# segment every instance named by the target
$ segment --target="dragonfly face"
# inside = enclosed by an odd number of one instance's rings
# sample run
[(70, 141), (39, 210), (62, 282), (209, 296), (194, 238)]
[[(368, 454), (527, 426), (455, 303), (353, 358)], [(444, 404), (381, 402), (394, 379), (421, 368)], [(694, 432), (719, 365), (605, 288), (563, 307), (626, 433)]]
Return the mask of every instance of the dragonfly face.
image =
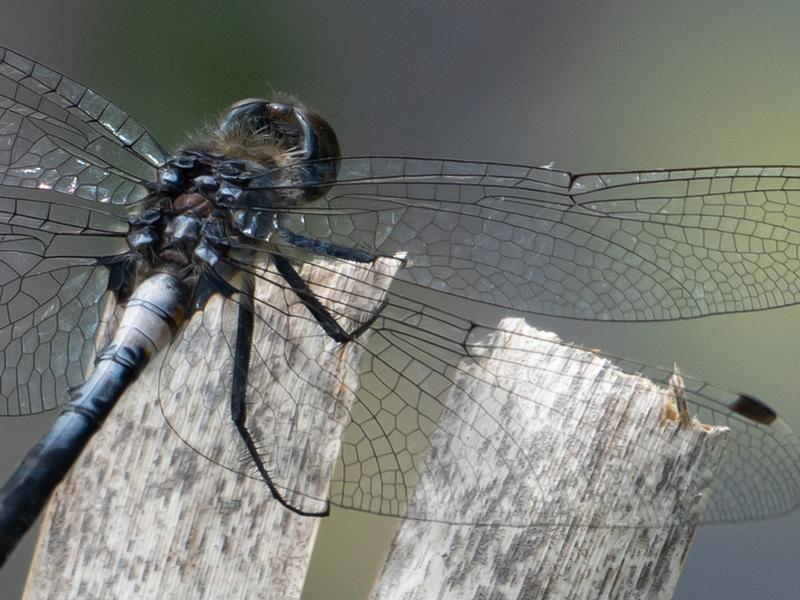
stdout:
[[(318, 115), (283, 104), (249, 99), (231, 107), (212, 133), (173, 155), (165, 152), (143, 127), (97, 93), (7, 49), (0, 54), (0, 230), (1, 338), (3, 415), (21, 415), (53, 409), (67, 401), (69, 388), (82, 384), (84, 370), (94, 357), (94, 334), (103, 300), (110, 296), (125, 304), (139, 281), (166, 268), (193, 290), (191, 311), (199, 314), (210, 296), (221, 293), (237, 311), (255, 283), (282, 285), (306, 298), (308, 311), (319, 324), (319, 341), (351, 342), (367, 326), (373, 331), (357, 369), (362, 375), (341, 453), (341, 479), (331, 483), (330, 500), (342, 506), (399, 516), (468, 523), (476, 520), (446, 501), (409, 506), (413, 485), (433, 435), (444, 436), (455, 456), (500, 452), (515, 445), (513, 431), (496, 427), (489, 402), (495, 374), (469, 368), (481, 362), (474, 332), (497, 329), (460, 316), (459, 302), (523, 315), (544, 314), (581, 319), (640, 321), (688, 318), (789, 305), (800, 299), (800, 239), (791, 219), (800, 172), (787, 167), (739, 167), (583, 175), (527, 166), (405, 157), (341, 157), (333, 130)], [(795, 508), (800, 500), (800, 444), (782, 420), (753, 400), (685, 377), (690, 411), (709, 424), (724, 424), (733, 430), (732, 458), (706, 516), (725, 521), (771, 516)], [(342, 327), (337, 319), (356, 299), (334, 294), (320, 301), (297, 276), (295, 266), (318, 259), (361, 264), (405, 251), (410, 259), (381, 306), (355, 319), (354, 327)], [(436, 430), (446, 395), (464, 377), (472, 378), (485, 394), (475, 394), (474, 409), (483, 416), (469, 429)], [(252, 466), (242, 466), (240, 448), (226, 448), (211, 441), (192, 443), (194, 449), (218, 464), (252, 477)], [(511, 480), (537, 470), (535, 457), (500, 458)], [(269, 423), (269, 398), (248, 398), (252, 422)], [(622, 361), (624, 369), (666, 381), (671, 372)], [(178, 344), (200, 347), (197, 329), (187, 324), (178, 333)], [(168, 419), (182, 391), (164, 389), (159, 400)], [(274, 307), (260, 304), (256, 295), (249, 310), (265, 323)], [(512, 508), (490, 514), (493, 524), (516, 524)], [(286, 445), (268, 449), (277, 463), (292, 450)], [(177, 366), (168, 359), (160, 372), (166, 383)], [(473, 465), (463, 464), (462, 478), (475, 477)], [(256, 359), (252, 368), (278, 371)], [(52, 349), (69, 347), (68, 360)], [(498, 440), (487, 450), (480, 442)]]

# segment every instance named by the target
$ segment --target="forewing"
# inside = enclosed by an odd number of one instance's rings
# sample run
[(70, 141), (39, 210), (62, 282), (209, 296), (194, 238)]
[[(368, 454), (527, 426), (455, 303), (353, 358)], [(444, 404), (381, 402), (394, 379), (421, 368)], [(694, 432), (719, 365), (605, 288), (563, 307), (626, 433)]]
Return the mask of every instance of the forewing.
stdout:
[(10, 51), (0, 48), (0, 185), (55, 190), (90, 202), (120, 204), (131, 204), (148, 193), (143, 184), (155, 180), (155, 168), (163, 164), (167, 155), (144, 128), (100, 95), (46, 67)]
[(764, 309), (796, 303), (800, 297), (798, 244), (800, 240), (800, 167), (739, 167), (580, 175), (543, 168), (487, 163), (408, 158), (343, 158), (338, 181), (317, 204), (286, 210), (281, 221), (296, 233), (390, 253), (401, 250), (409, 254), (409, 267), (400, 277), (418, 286), (519, 311), (583, 319), (641, 321), (689, 318), (712, 314)]

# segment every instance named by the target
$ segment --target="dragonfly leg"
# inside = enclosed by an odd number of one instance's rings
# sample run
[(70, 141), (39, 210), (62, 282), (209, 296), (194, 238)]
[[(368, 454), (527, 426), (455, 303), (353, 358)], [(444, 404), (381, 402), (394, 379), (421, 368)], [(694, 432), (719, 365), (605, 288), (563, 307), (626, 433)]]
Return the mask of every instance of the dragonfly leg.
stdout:
[(291, 287), (297, 296), (301, 300), (328, 335), (339, 343), (345, 343), (359, 336), (374, 323), (384, 306), (386, 301), (379, 304), (366, 321), (360, 324), (355, 330), (348, 332), (340, 325), (309, 288), (306, 283), (291, 264), (289, 260), (282, 256), (272, 253), (272, 258), (278, 271)]
[(279, 230), (282, 236), (287, 243), (298, 248), (304, 249), (318, 255), (341, 259), (356, 262), (366, 263), (374, 261), (380, 255), (371, 251), (352, 247), (341, 246), (328, 241), (306, 237), (293, 232), (282, 226)]
[(324, 517), (330, 513), (327, 505), (324, 511), (305, 511), (294, 506), (285, 499), (273, 481), (259, 453), (251, 434), (246, 425), (247, 413), (246, 395), (248, 374), (250, 364), (254, 322), (253, 299), (253, 285), (251, 277), (243, 288), (244, 294), (239, 304), (237, 334), (234, 353), (234, 363), (231, 396), (231, 418), (248, 452), (262, 479), (268, 487), (273, 497), (283, 506), (293, 512), (302, 516)]

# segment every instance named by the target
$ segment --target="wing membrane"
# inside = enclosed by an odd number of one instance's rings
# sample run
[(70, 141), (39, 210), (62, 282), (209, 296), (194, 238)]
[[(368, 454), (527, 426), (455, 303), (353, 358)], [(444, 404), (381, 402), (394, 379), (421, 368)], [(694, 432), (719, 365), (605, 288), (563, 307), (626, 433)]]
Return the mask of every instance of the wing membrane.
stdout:
[(800, 255), (800, 167), (739, 167), (580, 175), (534, 167), (428, 159), (367, 157), (342, 160), (340, 179), (317, 205), (284, 211), (281, 222), (297, 233), (390, 253), (400, 250), (409, 252), (409, 267), (402, 277), (415, 285), (505, 308), (570, 318), (621, 321), (642, 321), (693, 318), (711, 314), (764, 309), (795, 304), (800, 298)]
[[(318, 325), (305, 308), (271, 265), (255, 268), (249, 267), (257, 277), (256, 296), (270, 301), (258, 300), (256, 306), (255, 338), (261, 340), (246, 358), (250, 366), (246, 395), (246, 424), (258, 450), (258, 458), (285, 500), (295, 508), (314, 513), (323, 512), (327, 505), (327, 486), (337, 455), (341, 436), (348, 421), (348, 409), (338, 398), (324, 395), (324, 391), (354, 389), (357, 372), (353, 366), (343, 370), (339, 367), (338, 356), (360, 351), (357, 346), (342, 346), (326, 336), (317, 334)], [(183, 328), (160, 370), (160, 405), (170, 425), (187, 444), (211, 460), (250, 477), (261, 478), (252, 456), (248, 455), (244, 441), (231, 420), (231, 400), (235, 354), (241, 293), (227, 300), (217, 296)], [(311, 289), (344, 329), (350, 331), (371, 317), (371, 309), (364, 305), (377, 302), (389, 279), (377, 277), (385, 283), (366, 287), (355, 277), (338, 280), (352, 295), (318, 281), (311, 283)], [(332, 274), (323, 267), (317, 272), (329, 280)], [(354, 266), (354, 271), (366, 274), (367, 268)]]
[(0, 264), (0, 275), (3, 296), (0, 302), (0, 319), (4, 323), (0, 328), (0, 414), (5, 416), (26, 415), (52, 409), (68, 400), (70, 389), (83, 383), (86, 370), (94, 358), (94, 334), (100, 319), (98, 304), (106, 291), (107, 270), (93, 265), (72, 265), (23, 278), (6, 261)]
[(124, 235), (113, 230), (121, 228), (121, 222), (109, 216), (45, 201), (46, 193), (37, 191), (36, 200), (23, 199), (16, 189), (6, 196), (7, 188), (0, 188), (0, 372), (0, 415), (22, 415), (51, 409), (68, 400), (70, 388), (80, 385), (94, 354), (93, 341), (95, 329), (99, 323), (101, 302), (107, 288), (108, 272), (97, 260), (127, 251)]
[(52, 189), (92, 202), (120, 204), (131, 204), (148, 193), (143, 183), (155, 180), (155, 168), (163, 164), (167, 155), (144, 128), (115, 106), (91, 90), (37, 63), (0, 47), (0, 183), (12, 186)]
[(146, 182), (154, 180), (156, 168), (166, 155), (143, 128), (97, 94), (50, 69), (0, 47), (0, 291), (0, 415), (21, 415), (48, 410), (68, 400), (70, 388), (80, 385), (94, 354), (92, 345), (109, 276), (100, 259), (126, 253), (127, 207), (148, 195)]
[[(256, 299), (261, 342), (253, 350), (247, 412), (265, 461), (270, 466), (279, 486), (296, 505), (318, 510), (328, 497), (336, 505), (382, 514), (448, 522), (528, 526), (524, 517), (534, 505), (547, 525), (658, 526), (658, 477), (641, 465), (631, 465), (613, 425), (587, 411), (598, 371), (610, 369), (610, 361), (588, 355), (586, 361), (570, 361), (565, 370), (551, 373), (553, 355), (571, 350), (569, 345), (525, 331), (482, 325), (392, 291), (364, 343), (360, 338), (342, 347), (332, 341), (274, 271), (259, 271), (262, 288)], [(685, 393), (691, 409), (703, 422), (731, 427), (730, 453), (705, 518), (709, 521), (735, 521), (772, 516), (794, 509), (800, 500), (800, 441), (779, 419), (768, 425), (745, 418), (734, 410), (736, 395), (687, 378)], [(230, 424), (227, 382), (215, 388), (212, 381), (224, 381), (229, 367), (210, 369), (211, 357), (231, 351), (236, 328), (218, 337), (210, 327), (202, 338), (185, 334), (186, 351), (206, 357), (183, 363), (178, 351), (171, 366), (162, 369), (162, 407), (171, 426), (197, 451), (233, 471), (258, 478)], [(585, 515), (581, 499), (596, 486), (597, 472), (572, 482), (572, 492), (544, 488), (542, 473), (549, 467), (536, 452), (537, 442), (569, 444), (573, 451), (598, 452), (608, 459), (602, 477), (626, 477), (641, 471), (654, 480), (635, 498), (609, 497), (596, 504), (608, 508), (601, 514)], [(343, 261), (313, 258), (316, 271), (302, 270), (306, 277), (322, 279), (313, 288), (336, 317), (345, 320), (355, 308), (387, 292), (381, 284), (369, 289), (325, 283), (325, 274), (343, 270)], [(179, 369), (192, 373), (212, 373), (197, 384), (202, 391), (207, 410), (198, 415)], [(670, 372), (622, 360), (623, 370), (665, 381)], [(323, 429), (335, 442), (344, 431), (330, 489), (325, 486), (335, 452), (316, 437)], [(644, 451), (657, 463), (665, 449), (678, 455), (671, 439), (676, 425), (664, 430), (663, 448)], [(539, 424), (552, 420), (554, 412), (570, 435), (559, 443), (556, 432)], [(640, 382), (620, 373), (614, 385), (623, 396)], [(509, 348), (497, 357), (491, 353), (494, 336), (503, 335)], [(509, 416), (518, 408), (533, 416), (526, 422)], [(356, 397), (347, 405), (338, 394), (345, 388)], [(366, 280), (366, 266), (360, 266), (363, 276), (349, 270), (347, 278)], [(462, 482), (473, 483), (469, 498), (463, 497)], [(669, 391), (651, 409), (661, 410)], [(221, 348), (214, 346), (214, 337), (225, 338)], [(345, 372), (337, 361), (344, 352)], [(235, 296), (226, 311), (234, 313)], [(315, 422), (311, 429), (297, 424)], [(556, 376), (560, 387), (551, 387)]]

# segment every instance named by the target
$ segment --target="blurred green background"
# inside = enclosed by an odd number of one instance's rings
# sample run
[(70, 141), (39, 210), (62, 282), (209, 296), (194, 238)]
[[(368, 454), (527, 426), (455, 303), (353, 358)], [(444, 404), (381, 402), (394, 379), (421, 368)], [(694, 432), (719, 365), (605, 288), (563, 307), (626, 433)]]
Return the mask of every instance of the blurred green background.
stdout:
[[(797, 164), (800, 135), (800, 5), (794, 2), (608, 2), (602, 6), (584, 2), (294, 2), (48, 2), (4, 0), (0, 20), (0, 42), (90, 85), (126, 109), (170, 147), (236, 98), (269, 95), (271, 89), (293, 92), (332, 121), (346, 153), (427, 155), (515, 162), (586, 171), (702, 165)], [(800, 427), (800, 406), (797, 332), (800, 328), (800, 309), (791, 308), (763, 313), (709, 318), (698, 321), (643, 325), (607, 325), (538, 319), (533, 322), (573, 341), (663, 366), (677, 361), (682, 370), (733, 389), (749, 391), (769, 401)], [(678, 588), (677, 598), (796, 598), (800, 582), (800, 515), (769, 522), (700, 529)], [(307, 599), (364, 598), (384, 541), (378, 532), (387, 520), (340, 511), (324, 524), (306, 591)], [(4, 477), (53, 417), (0, 422), (0, 478)], [(0, 572), (0, 599), (15, 599), (20, 592), (33, 541), (31, 536)]]

